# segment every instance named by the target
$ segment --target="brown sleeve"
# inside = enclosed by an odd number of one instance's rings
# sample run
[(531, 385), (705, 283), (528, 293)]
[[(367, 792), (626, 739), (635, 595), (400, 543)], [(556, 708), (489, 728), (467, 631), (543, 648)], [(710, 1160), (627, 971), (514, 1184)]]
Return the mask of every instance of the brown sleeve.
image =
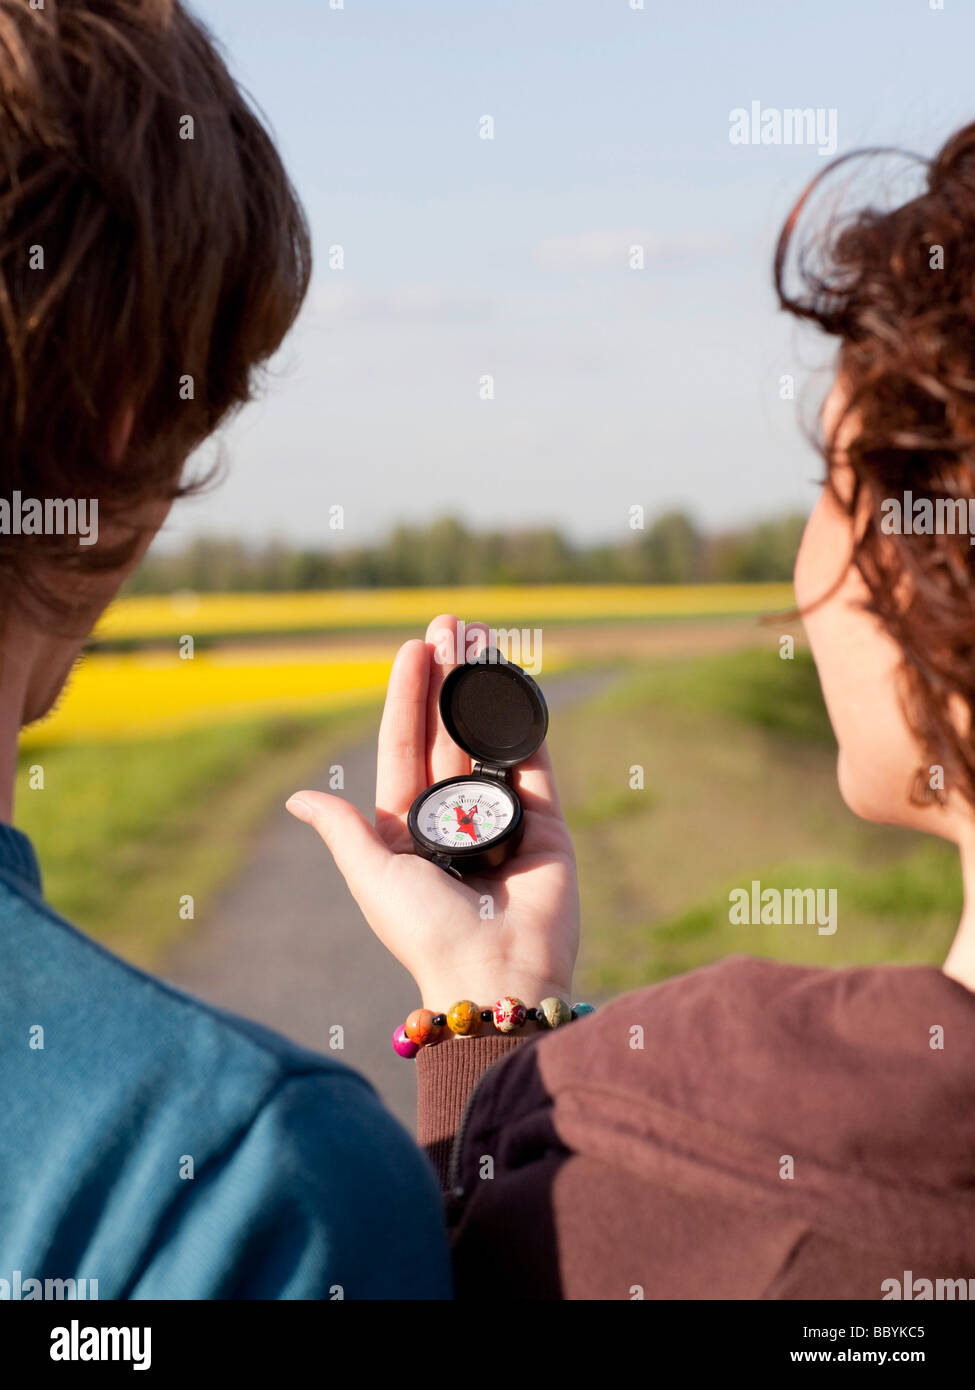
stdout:
[(450, 1156), (454, 1138), (470, 1094), (483, 1073), (496, 1062), (524, 1046), (532, 1038), (513, 1038), (494, 1034), (481, 1037), (453, 1039), (421, 1049), (416, 1058), (418, 1097), (417, 1138), (436, 1168), (442, 1187), (446, 1190)]

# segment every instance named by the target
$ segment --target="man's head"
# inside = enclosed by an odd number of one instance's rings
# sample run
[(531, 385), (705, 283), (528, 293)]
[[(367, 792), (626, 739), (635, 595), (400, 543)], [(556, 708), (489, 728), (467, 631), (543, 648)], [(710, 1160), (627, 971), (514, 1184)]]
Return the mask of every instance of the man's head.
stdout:
[(134, 564), (173, 498), (185, 490), (182, 474), (188, 454), (251, 394), (254, 369), (276, 349), (298, 314), (310, 276), (310, 239), (301, 209), (268, 134), (235, 85), (207, 33), (178, 0), (45, 0), (0, 2), (0, 499), (98, 499), (99, 543), (85, 548), (71, 535), (0, 535), (0, 577), (4, 610), (41, 627), (53, 623), (82, 636)]

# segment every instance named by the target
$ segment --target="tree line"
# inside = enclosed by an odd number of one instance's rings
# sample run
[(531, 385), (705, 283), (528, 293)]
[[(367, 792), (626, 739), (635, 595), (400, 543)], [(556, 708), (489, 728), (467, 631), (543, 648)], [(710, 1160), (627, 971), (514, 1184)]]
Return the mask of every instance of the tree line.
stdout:
[(789, 580), (805, 518), (794, 513), (741, 528), (705, 534), (687, 513), (673, 510), (618, 541), (583, 544), (570, 541), (555, 527), (476, 531), (450, 516), (425, 525), (398, 525), (384, 541), (350, 548), (303, 547), (273, 540), (256, 546), (236, 539), (197, 537), (174, 552), (152, 552), (129, 583), (128, 593), (157, 593), (185, 589), (195, 591), (282, 591), (414, 586), (567, 583), (676, 583), (772, 581)]

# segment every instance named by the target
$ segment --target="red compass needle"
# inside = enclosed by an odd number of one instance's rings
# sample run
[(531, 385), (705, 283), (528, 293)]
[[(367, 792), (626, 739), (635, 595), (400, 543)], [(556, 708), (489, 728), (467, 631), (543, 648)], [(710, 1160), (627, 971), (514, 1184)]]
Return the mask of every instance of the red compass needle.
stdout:
[(478, 810), (478, 806), (474, 805), (466, 816), (460, 806), (455, 808), (457, 816), (458, 830), (469, 835), (476, 842), (477, 840), (477, 833), (473, 821), (473, 817)]

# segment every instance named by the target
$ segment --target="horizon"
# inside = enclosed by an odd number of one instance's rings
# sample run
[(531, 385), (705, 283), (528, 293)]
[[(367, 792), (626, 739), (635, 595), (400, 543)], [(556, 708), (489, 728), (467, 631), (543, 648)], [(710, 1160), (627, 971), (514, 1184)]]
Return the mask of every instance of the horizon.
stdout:
[[(221, 434), (229, 475), (219, 491), (176, 508), (159, 548), (201, 535), (279, 536), (299, 546), (321, 541), (329, 506), (345, 507), (345, 546), (373, 544), (399, 522), (416, 525), (445, 510), (478, 527), (555, 525), (582, 543), (621, 534), (634, 503), (652, 513), (687, 509), (708, 530), (812, 506), (820, 463), (802, 431), (828, 378), (831, 343), (804, 332), (777, 309), (771, 287), (772, 250), (784, 217), (808, 181), (836, 154), (879, 143), (931, 152), (973, 113), (969, 67), (975, 16), (900, 0), (866, 0), (854, 10), (834, 0), (802, 13), (752, 0), (702, 18), (696, 7), (634, 10), (625, 0), (598, 9), (586, 0), (538, 0), (513, 9), (497, 0), (459, 9), (442, 0), (406, 9), (390, 0), (335, 10), (317, 0), (290, 0), (269, 26), (260, 0), (191, 0), (228, 52), (231, 68), (263, 109), (309, 215), (317, 261), (308, 304), (273, 367), (267, 391)], [(778, 143), (756, 143), (755, 108), (780, 120)], [(864, 84), (860, 54), (868, 40), (878, 81)], [(814, 116), (807, 143), (785, 142), (803, 129), (788, 117)], [(494, 399), (478, 395), (483, 377), (494, 377)], [(784, 377), (792, 377), (794, 399), (781, 396)], [(644, 266), (629, 266), (636, 245)]]

